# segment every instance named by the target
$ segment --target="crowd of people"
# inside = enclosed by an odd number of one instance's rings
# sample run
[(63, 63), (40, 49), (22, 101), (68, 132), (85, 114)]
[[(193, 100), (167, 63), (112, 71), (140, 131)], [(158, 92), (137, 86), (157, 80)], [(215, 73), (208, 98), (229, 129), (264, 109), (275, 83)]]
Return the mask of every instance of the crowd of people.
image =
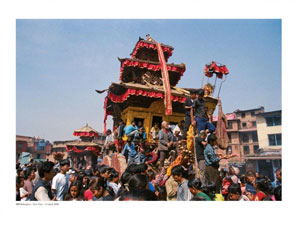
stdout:
[(41, 162), (36, 167), (30, 163), (22, 168), (18, 165), (16, 180), (16, 200), (19, 201), (126, 201), (193, 201), (197, 200), (204, 201), (281, 201), (281, 168), (276, 171), (276, 181), (272, 183), (268, 177), (261, 176), (253, 171), (249, 171), (242, 175), (239, 175), (239, 168), (232, 166), (229, 170), (223, 169), (219, 172), (220, 187), (214, 181), (202, 183), (202, 179), (197, 178), (194, 173), (182, 165), (174, 166), (171, 170), (171, 175), (166, 174), (167, 169), (171, 164), (166, 160), (159, 174), (150, 166), (144, 163), (131, 163), (121, 175), (115, 169), (105, 165), (100, 165), (93, 169), (88, 168), (80, 172), (76, 172), (70, 168), (70, 163), (67, 158), (59, 163), (59, 170), (52, 161)]
[[(103, 157), (109, 155), (122, 155), (126, 161), (127, 167), (123, 173), (110, 166), (99, 163), (95, 166), (89, 166), (81, 165), (74, 168), (69, 159), (61, 160), (58, 164), (48, 161), (35, 165), (31, 162), (25, 166), (17, 165), (16, 190), (16, 201), (47, 201), (51, 200), (62, 201), (128, 201), (132, 200), (147, 201), (189, 201), (193, 200), (208, 201), (261, 201), (268, 200), (281, 201), (281, 169), (276, 170), (276, 179), (273, 183), (267, 176), (261, 176), (251, 170), (241, 175), (239, 168), (232, 166), (228, 169), (220, 167), (219, 160), (233, 158), (235, 155), (217, 154), (215, 150), (217, 143), (217, 138), (215, 134), (215, 128), (207, 114), (203, 98), (204, 92), (202, 88), (199, 91), (191, 91), (191, 98), (187, 99), (185, 103), (186, 114), (183, 126), (178, 125), (171, 127), (167, 121), (162, 121), (160, 129), (157, 122), (150, 131), (150, 135), (158, 147), (153, 151), (146, 146), (147, 135), (141, 120), (136, 127), (134, 119), (127, 127), (121, 119), (118, 127), (112, 131), (108, 130), (102, 153)], [(191, 124), (196, 131), (194, 140), (195, 152), (193, 159), (186, 150), (187, 140), (187, 131)], [(122, 139), (125, 135), (127, 140)]]

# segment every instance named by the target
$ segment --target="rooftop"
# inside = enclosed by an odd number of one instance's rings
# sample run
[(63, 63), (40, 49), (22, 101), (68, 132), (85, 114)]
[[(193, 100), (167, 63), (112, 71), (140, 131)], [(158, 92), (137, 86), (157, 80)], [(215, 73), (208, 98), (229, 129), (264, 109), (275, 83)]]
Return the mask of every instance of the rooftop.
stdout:
[(98, 134), (98, 132), (94, 129), (92, 127), (88, 126), (88, 122), (86, 125), (86, 126), (83, 127), (79, 129), (74, 130), (74, 132), (93, 132)]
[(238, 113), (252, 111), (264, 110), (264, 108), (265, 107), (261, 106), (260, 107), (252, 109), (241, 110), (239, 109), (235, 110), (234, 113)]
[(275, 111), (263, 112), (256, 114), (259, 115), (266, 115), (275, 114), (279, 114), (280, 113), (281, 115), (282, 110), (277, 110)]

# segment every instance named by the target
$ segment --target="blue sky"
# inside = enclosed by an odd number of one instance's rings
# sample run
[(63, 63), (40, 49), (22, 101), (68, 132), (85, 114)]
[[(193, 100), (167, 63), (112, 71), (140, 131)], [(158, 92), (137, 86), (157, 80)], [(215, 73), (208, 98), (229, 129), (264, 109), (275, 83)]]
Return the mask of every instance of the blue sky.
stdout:
[(180, 87), (200, 87), (204, 65), (213, 60), (227, 65), (230, 72), (227, 80), (223, 85), (220, 96), (222, 100), (223, 111), (229, 113), (237, 109), (247, 109), (264, 106), (266, 111), (281, 109), (281, 20), (184, 20), (17, 20), (16, 29), (16, 134), (32, 136), (37, 135), (51, 141), (73, 139), (72, 134), (74, 130), (83, 126), (87, 123), (100, 132), (103, 128), (103, 103), (105, 94), (100, 95), (96, 93), (94, 89), (105, 89), (113, 82), (119, 81), (120, 64), (116, 57), (129, 57), (139, 36), (144, 37), (148, 33), (156, 40), (174, 47), (173, 55), (168, 62), (180, 63), (185, 62), (187, 69), (178, 85)]

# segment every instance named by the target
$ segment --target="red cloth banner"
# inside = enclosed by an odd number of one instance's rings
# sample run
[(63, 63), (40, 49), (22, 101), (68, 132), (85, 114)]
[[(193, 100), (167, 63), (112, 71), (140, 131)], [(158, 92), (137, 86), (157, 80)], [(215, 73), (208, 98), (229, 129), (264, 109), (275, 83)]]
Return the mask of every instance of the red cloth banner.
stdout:
[(108, 97), (105, 97), (104, 106), (104, 122), (103, 131), (105, 135), (106, 133), (106, 126), (107, 114), (108, 116), (107, 111), (107, 105)]
[[(137, 58), (136, 57), (136, 55), (139, 49), (143, 47), (145, 48), (152, 49), (156, 50), (157, 48), (155, 44), (145, 42), (141, 41), (139, 41), (136, 46), (131, 56), (132, 56), (133, 59)], [(167, 52), (166, 59), (167, 62), (169, 60), (167, 59), (171, 56), (172, 56), (173, 51), (172, 49), (168, 47), (162, 46), (162, 48), (163, 52)]]
[[(157, 71), (161, 70), (161, 65), (151, 64), (152, 63), (143, 62), (135, 60), (130, 60), (126, 59), (121, 63), (120, 74), (120, 80), (122, 81), (123, 74), (124, 70), (124, 67), (129, 66), (137, 67), (142, 68), (146, 68), (153, 71)], [(168, 67), (166, 67), (168, 71), (171, 71), (180, 73), (180, 76), (177, 81), (178, 82), (185, 71), (185, 68), (177, 67), (178, 66), (165, 65)]]
[[(124, 94), (120, 95), (116, 95), (109, 91), (108, 94), (108, 96), (112, 102), (117, 103), (121, 103), (128, 99), (128, 98), (130, 95), (143, 96), (153, 98), (164, 98), (164, 93), (146, 91), (139, 89), (131, 89), (129, 88)], [(185, 103), (186, 99), (185, 97), (175, 96), (171, 95), (171, 100), (175, 102)], [(107, 118), (107, 114), (105, 114), (106, 116)]]
[(74, 132), (73, 135), (75, 136), (79, 136), (94, 137), (98, 137), (98, 134), (94, 132)]
[(163, 79), (163, 84), (165, 96), (164, 98), (165, 112), (166, 115), (171, 115), (172, 113), (172, 108), (171, 93), (171, 89), (169, 79), (169, 75), (168, 70), (164, 56), (162, 48), (160, 43), (155, 41), (156, 45), (157, 45), (158, 55), (161, 67), (161, 71)]

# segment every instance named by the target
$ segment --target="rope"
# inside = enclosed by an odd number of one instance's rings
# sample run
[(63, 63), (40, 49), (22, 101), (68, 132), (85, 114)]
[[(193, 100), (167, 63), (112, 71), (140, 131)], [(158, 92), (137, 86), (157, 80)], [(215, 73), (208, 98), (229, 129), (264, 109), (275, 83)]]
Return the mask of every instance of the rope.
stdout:
[(221, 83), (218, 94), (217, 99), (219, 97), (220, 91), (222, 87), (223, 81), (224, 83), (227, 79), (227, 75), (225, 75), (225, 78)]

